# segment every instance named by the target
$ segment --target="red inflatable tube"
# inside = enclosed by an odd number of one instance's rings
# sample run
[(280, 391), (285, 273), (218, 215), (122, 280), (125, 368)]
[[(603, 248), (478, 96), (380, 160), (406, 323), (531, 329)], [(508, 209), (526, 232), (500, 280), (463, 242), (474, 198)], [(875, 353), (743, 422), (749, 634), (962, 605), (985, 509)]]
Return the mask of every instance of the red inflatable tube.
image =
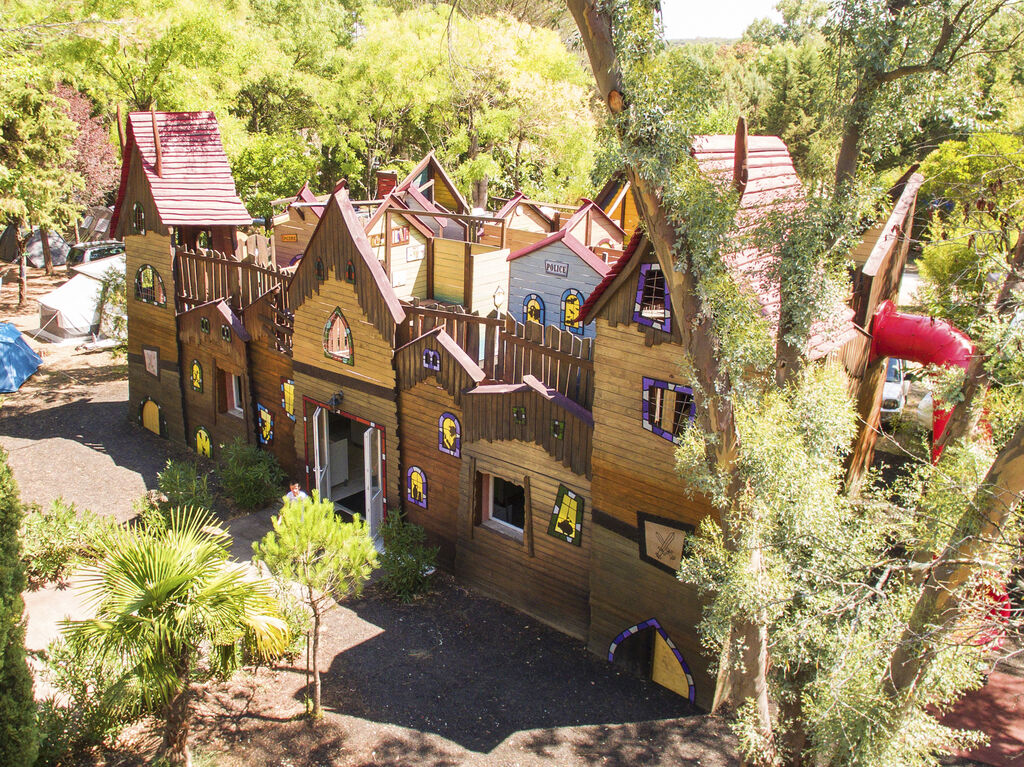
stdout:
[[(947, 321), (925, 316), (900, 313), (891, 300), (880, 305), (872, 320), (872, 338), (871, 355), (873, 359), (892, 357), (922, 363), (967, 368), (976, 348), (970, 337)], [(950, 411), (938, 408), (936, 403), (933, 407), (933, 443), (937, 441), (950, 417)], [(932, 460), (937, 461), (942, 450), (933, 449)]]

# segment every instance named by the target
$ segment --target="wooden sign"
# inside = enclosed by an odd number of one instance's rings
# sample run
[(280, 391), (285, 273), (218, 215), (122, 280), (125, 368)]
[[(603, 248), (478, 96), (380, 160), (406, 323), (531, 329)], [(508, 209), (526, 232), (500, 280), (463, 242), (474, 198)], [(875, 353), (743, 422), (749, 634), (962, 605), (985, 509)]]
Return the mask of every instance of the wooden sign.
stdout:
[(287, 243), (297, 243), (297, 234), (282, 234), (281, 238), (282, 242)]
[(568, 263), (550, 261), (545, 261), (545, 274), (563, 277), (568, 277)]
[(674, 575), (677, 573), (682, 559), (686, 537), (694, 532), (694, 527), (689, 524), (644, 513), (638, 512), (640, 558)]
[(384, 237), (383, 233), (377, 233), (375, 234), (371, 234), (369, 238), (370, 244), (374, 248), (382, 246), (384, 243)]

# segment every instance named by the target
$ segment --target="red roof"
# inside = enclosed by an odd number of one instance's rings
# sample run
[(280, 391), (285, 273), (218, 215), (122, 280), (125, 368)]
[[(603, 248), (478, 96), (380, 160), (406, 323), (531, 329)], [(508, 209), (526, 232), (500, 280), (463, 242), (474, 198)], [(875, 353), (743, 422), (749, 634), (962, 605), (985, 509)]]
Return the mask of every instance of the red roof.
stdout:
[(610, 218), (606, 212), (595, 202), (586, 198), (580, 198), (582, 203), (580, 207), (562, 226), (563, 229), (571, 229), (576, 226), (583, 217), (591, 210), (606, 222), (612, 226), (625, 237), (625, 233), (616, 221)]
[(574, 237), (567, 228), (556, 231), (544, 239), (526, 246), (510, 254), (506, 260), (510, 262), (527, 255), (556, 242), (561, 241), (576, 255), (595, 272), (604, 277), (612, 267)]
[(313, 203), (316, 205), (309, 205), (308, 209), (312, 211), (318, 218), (322, 218), (325, 203), (323, 203), (312, 193), (306, 181), (296, 196), (295, 202), (308, 203)]
[[(247, 225), (252, 223), (252, 218), (238, 197), (228, 160), (224, 152), (217, 122), (213, 112), (155, 112), (161, 147), (161, 176), (156, 174), (156, 146), (153, 129), (153, 112), (135, 112), (128, 115), (121, 183), (111, 231), (113, 231), (123, 203), (129, 174), (129, 164), (139, 157), (162, 223), (166, 226), (183, 225)], [(137, 148), (139, 152), (137, 157), (132, 150)]]
[[(741, 198), (736, 216), (737, 232), (742, 235), (754, 229), (766, 213), (787, 206), (799, 205), (804, 197), (804, 189), (795, 171), (786, 145), (779, 137), (749, 136), (748, 141), (748, 179)], [(723, 254), (723, 259), (738, 282), (745, 285), (758, 300), (766, 317), (777, 323), (780, 299), (778, 285), (766, 276), (772, 255), (753, 247), (748, 247), (741, 250)], [(702, 172), (717, 181), (731, 185), (734, 169), (736, 140), (734, 135), (695, 136), (692, 152)], [(813, 357), (821, 356), (845, 342), (855, 330), (852, 323), (852, 310), (845, 306), (836, 319), (835, 327), (816, 326), (812, 331), (808, 346)], [(581, 317), (585, 322), (598, 300), (633, 257), (640, 243), (639, 229), (634, 235), (626, 251), (588, 298), (581, 309)]]

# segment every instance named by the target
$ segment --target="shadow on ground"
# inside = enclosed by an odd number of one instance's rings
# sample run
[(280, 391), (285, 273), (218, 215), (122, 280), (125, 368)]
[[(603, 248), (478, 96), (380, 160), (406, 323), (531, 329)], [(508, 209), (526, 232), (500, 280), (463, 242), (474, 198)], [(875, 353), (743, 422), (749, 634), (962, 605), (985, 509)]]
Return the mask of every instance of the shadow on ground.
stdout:
[[(629, 676), (589, 653), (583, 645), (491, 600), (472, 596), (450, 584), (415, 605), (403, 606), (372, 596), (347, 605), (363, 621), (377, 627), (381, 632), (334, 656), (324, 682), (324, 705), (336, 712), (440, 735), (472, 751), (487, 752), (517, 731), (684, 718), (698, 713), (686, 700), (650, 682)], [(540, 735), (530, 747), (539, 753), (549, 746)], [(614, 752), (622, 751), (610, 740), (607, 746)], [(623, 764), (638, 762), (624, 756)], [(662, 721), (655, 728), (673, 726)]]

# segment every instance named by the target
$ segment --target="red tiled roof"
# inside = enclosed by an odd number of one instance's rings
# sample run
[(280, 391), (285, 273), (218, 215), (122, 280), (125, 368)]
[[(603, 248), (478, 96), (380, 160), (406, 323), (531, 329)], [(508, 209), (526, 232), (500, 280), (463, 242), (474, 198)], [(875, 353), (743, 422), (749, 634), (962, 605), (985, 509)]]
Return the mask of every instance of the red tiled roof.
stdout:
[(498, 218), (503, 218), (509, 215), (515, 208), (518, 203), (526, 198), (525, 194), (521, 191), (517, 190), (511, 198), (496, 212), (493, 215)]
[(307, 181), (296, 195), (295, 202), (310, 203), (315, 203), (318, 205), (310, 205), (307, 209), (311, 210), (318, 218), (322, 218), (325, 203), (323, 203), (311, 192)]
[(562, 225), (562, 229), (571, 229), (591, 210), (602, 218), (617, 230), (622, 233), (624, 239), (625, 233), (616, 221), (610, 218), (606, 212), (595, 202), (586, 198), (580, 198), (582, 204), (578, 210)]
[(526, 246), (510, 254), (506, 260), (510, 262), (527, 255), (556, 242), (561, 241), (588, 266), (603, 277), (607, 274), (612, 267), (584, 245), (570, 233), (568, 229), (561, 229), (544, 239)]
[(128, 115), (122, 178), (114, 216), (118, 218), (127, 183), (129, 163), (137, 160), (131, 149), (137, 149), (161, 221), (165, 226), (184, 225), (251, 225), (252, 218), (238, 197), (228, 161), (223, 149), (217, 121), (212, 111), (197, 112), (156, 112), (155, 116), (160, 138), (162, 176), (156, 174), (156, 147), (153, 131), (153, 112), (135, 112)]

